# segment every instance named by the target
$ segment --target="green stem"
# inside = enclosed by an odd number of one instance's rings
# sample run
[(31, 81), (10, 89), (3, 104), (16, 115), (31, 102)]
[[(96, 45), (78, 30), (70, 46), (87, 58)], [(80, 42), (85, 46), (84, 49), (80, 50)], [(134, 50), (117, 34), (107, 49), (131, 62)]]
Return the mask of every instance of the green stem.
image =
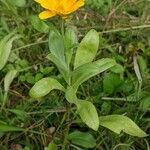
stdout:
[(8, 96), (7, 98), (8, 94), (9, 93), (5, 92), (3, 98), (2, 107), (1, 105), (1, 110), (3, 110), (7, 101)]
[(65, 24), (64, 20), (61, 20), (61, 32), (64, 40), (65, 30)]
[[(61, 32), (63, 39), (64, 44), (65, 42), (65, 22), (62, 18), (61, 21)], [(70, 66), (66, 61), (67, 67), (68, 71), (67, 69), (68, 72), (67, 73), (67, 82), (69, 86), (71, 83), (70, 70)], [(65, 55), (65, 57), (66, 57), (66, 56)]]
[(64, 141), (63, 142), (62, 149), (60, 150), (66, 150), (66, 147), (68, 140), (67, 141), (69, 131), (69, 127), (68, 125), (65, 133)]

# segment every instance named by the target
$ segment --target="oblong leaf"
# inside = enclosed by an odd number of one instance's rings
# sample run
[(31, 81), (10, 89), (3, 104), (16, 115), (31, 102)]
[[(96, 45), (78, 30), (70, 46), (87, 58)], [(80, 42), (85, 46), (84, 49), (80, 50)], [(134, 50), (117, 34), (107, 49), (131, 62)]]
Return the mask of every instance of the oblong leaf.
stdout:
[(86, 132), (75, 131), (75, 132), (70, 133), (68, 137), (69, 141), (70, 139), (72, 143), (86, 148), (92, 148), (96, 146), (96, 141), (92, 135), (90, 133)]
[(11, 50), (12, 46), (12, 42), (16, 39), (20, 38), (20, 36), (16, 35), (14, 37), (15, 32), (13, 32), (3, 38), (0, 42), (0, 70), (4, 67), (9, 57)]
[(99, 124), (99, 120), (96, 108), (95, 107), (91, 102), (84, 100), (80, 100), (77, 98), (75, 89), (74, 89), (71, 87), (70, 87), (66, 90), (66, 94), (65, 96), (68, 102), (71, 103), (75, 104), (77, 107), (78, 112), (82, 120), (86, 125), (94, 130), (98, 130)]
[(89, 31), (83, 39), (79, 45), (79, 46), (76, 53), (74, 64), (74, 68), (76, 68), (86, 63), (92, 62), (94, 58), (96, 55), (98, 49), (99, 43), (99, 35), (97, 31), (93, 29)]
[(60, 84), (57, 80), (50, 77), (46, 77), (48, 78), (44, 78), (38, 81), (31, 89), (29, 93), (30, 96), (36, 99), (36, 98), (40, 98), (48, 94), (51, 90), (56, 89), (63, 91), (65, 91), (64, 87)]
[(115, 60), (108, 58), (103, 58), (105, 59), (101, 59), (94, 62), (85, 64), (79, 67), (73, 71), (72, 76), (72, 84), (75, 89), (77, 89), (80, 84), (81, 84), (90, 78), (102, 72), (107, 70), (108, 69), (112, 67), (116, 64)]
[(52, 54), (57, 58), (58, 58), (59, 61), (64, 64), (65, 60), (65, 56), (64, 54), (65, 48), (64, 44), (63, 37), (55, 27), (52, 27), (50, 32), (49, 35), (49, 49)]
[(7, 132), (20, 131), (24, 131), (24, 129), (22, 128), (12, 126), (5, 123), (1, 121), (0, 122), (0, 132)]
[(69, 87), (66, 89), (65, 96), (66, 100), (70, 103), (76, 104), (78, 100), (78, 98), (77, 98), (75, 89), (71, 88), (73, 87)]
[(54, 63), (57, 67), (59, 71), (62, 75), (67, 83), (69, 83), (68, 79), (69, 77), (68, 78), (69, 74), (69, 71), (65, 63), (60, 62), (60, 61), (56, 56), (51, 53), (49, 55), (48, 53), (47, 59), (48, 59)]
[(49, 147), (45, 150), (58, 150), (57, 145), (52, 141), (48, 146)]
[(10, 85), (15, 77), (17, 73), (17, 70), (12, 70), (10, 71), (6, 74), (6, 75), (4, 79), (4, 88), (5, 92), (8, 92)]
[(66, 61), (69, 66), (72, 58), (73, 52), (73, 50), (74, 48), (77, 43), (77, 36), (76, 31), (73, 27), (69, 27), (67, 28), (66, 29), (65, 36), (64, 41), (65, 39), (65, 51)]
[(105, 127), (118, 134), (120, 134), (121, 130), (122, 131), (130, 135), (140, 137), (144, 137), (148, 135), (142, 130), (129, 118), (125, 116), (121, 115), (107, 115), (109, 116), (105, 116), (99, 117), (100, 123), (100, 125)]
[(77, 103), (76, 102), (78, 112), (83, 122), (89, 127), (96, 131), (98, 130), (99, 126), (99, 120), (97, 111), (95, 107), (91, 102), (84, 100), (78, 100)]

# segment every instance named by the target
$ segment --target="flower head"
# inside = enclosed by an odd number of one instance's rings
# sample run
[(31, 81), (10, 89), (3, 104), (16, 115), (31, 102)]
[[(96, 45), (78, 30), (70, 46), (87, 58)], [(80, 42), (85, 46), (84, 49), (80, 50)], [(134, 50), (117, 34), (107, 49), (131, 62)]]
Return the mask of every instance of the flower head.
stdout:
[(37, 2), (44, 8), (47, 9), (39, 14), (40, 19), (45, 19), (50, 18), (54, 16), (58, 15), (64, 18), (69, 14), (75, 11), (79, 8), (83, 6), (84, 5), (84, 1), (86, 0), (34, 0)]

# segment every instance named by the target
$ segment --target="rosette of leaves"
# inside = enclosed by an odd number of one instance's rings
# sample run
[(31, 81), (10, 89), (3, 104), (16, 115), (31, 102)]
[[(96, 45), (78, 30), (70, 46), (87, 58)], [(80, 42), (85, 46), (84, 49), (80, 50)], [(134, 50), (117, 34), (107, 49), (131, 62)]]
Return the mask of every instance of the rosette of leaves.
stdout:
[[(97, 111), (94, 105), (90, 101), (84, 100), (79, 99), (76, 95), (78, 89), (81, 84), (86, 81), (92, 77), (105, 71), (115, 66), (116, 64), (115, 60), (110, 58), (103, 58), (98, 60), (94, 60), (98, 50), (99, 46), (99, 33), (93, 29), (89, 31), (77, 46), (77, 36), (74, 28), (70, 27), (66, 29), (64, 34), (61, 34), (54, 26), (49, 33), (49, 46), (50, 54), (46, 57), (56, 65), (60, 73), (63, 77), (65, 81), (67, 86), (61, 84), (55, 79), (51, 77), (44, 78), (37, 82), (31, 89), (29, 93), (31, 97), (38, 100), (42, 97), (47, 95), (50, 91), (55, 89), (63, 91), (66, 99), (70, 103), (76, 105), (78, 114), (79, 114), (83, 122), (88, 126), (94, 130), (98, 130), (100, 123), (100, 119), (103, 123), (103, 120), (106, 121), (105, 118), (102, 119), (98, 117)], [(109, 126), (101, 123), (102, 126), (109, 128)], [(76, 49), (75, 54), (74, 51), (75, 47)], [(142, 133), (144, 132), (139, 129)], [(117, 132), (118, 134), (120, 130)]]
[[(71, 103), (75, 104), (80, 115), (82, 120), (90, 127), (95, 130), (97, 130), (99, 126), (99, 120), (98, 115), (96, 109), (92, 103), (88, 101), (78, 99), (76, 95), (79, 86), (90, 78), (112, 67), (116, 64), (115, 60), (108, 58), (101, 59), (99, 60), (93, 61), (96, 55), (99, 45), (99, 35), (94, 29), (90, 30), (87, 34), (82, 40), (78, 46), (75, 55), (73, 55), (73, 52), (74, 48), (77, 44), (77, 38), (75, 30), (71, 27), (66, 29), (66, 31), (64, 35), (60, 34), (60, 33), (57, 29), (53, 27), (53, 30), (50, 31), (49, 38), (49, 44), (50, 54), (46, 57), (55, 64), (63, 77), (67, 84), (67, 87), (65, 87), (59, 83), (56, 79), (50, 77), (44, 78), (37, 82), (30, 91), (30, 96), (36, 99), (38, 99), (48, 94), (51, 90), (56, 89), (63, 91), (68, 102)], [(73, 69), (71, 69), (71, 62), (73, 56), (74, 58)]]

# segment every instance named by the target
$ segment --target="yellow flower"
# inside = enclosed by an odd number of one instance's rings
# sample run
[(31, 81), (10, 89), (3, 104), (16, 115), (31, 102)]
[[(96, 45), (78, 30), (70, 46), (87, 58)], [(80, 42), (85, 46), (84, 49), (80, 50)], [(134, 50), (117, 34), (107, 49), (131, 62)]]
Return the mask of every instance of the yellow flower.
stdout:
[(37, 2), (44, 8), (47, 9), (39, 14), (40, 19), (45, 19), (50, 18), (57, 15), (61, 16), (62, 18), (66, 18), (67, 15), (75, 11), (79, 8), (83, 6), (84, 5), (84, 1), (86, 0), (34, 0)]

